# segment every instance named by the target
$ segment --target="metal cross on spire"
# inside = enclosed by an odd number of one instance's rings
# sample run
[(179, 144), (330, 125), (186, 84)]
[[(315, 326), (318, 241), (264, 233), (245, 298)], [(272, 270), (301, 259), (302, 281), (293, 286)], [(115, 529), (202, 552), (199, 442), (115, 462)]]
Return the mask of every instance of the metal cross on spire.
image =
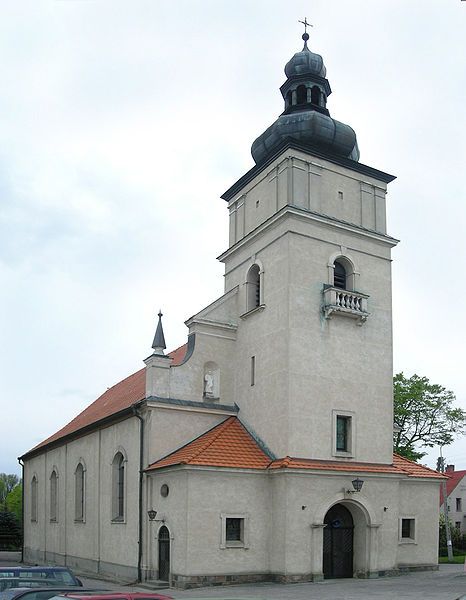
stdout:
[(305, 17), (304, 21), (299, 20), (298, 22), (303, 24), (305, 27), (305, 34), (307, 34), (307, 28), (308, 26), (313, 27), (313, 25), (307, 22), (307, 18)]
[(299, 20), (298, 22), (303, 24), (305, 28), (305, 31), (303, 35), (302, 34), (302, 38), (304, 41), (304, 46), (303, 50), (308, 49), (307, 44), (308, 39), (309, 41), (309, 35), (307, 32), (307, 27), (313, 27), (313, 25), (308, 22), (307, 23), (307, 18), (305, 17), (304, 21)]

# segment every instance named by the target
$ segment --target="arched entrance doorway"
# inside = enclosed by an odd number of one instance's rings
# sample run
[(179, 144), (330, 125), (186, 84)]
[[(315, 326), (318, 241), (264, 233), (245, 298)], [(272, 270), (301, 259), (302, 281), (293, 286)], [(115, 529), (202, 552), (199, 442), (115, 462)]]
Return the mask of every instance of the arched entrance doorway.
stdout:
[(324, 578), (338, 578), (353, 577), (353, 539), (354, 525), (352, 516), (349, 510), (343, 504), (336, 504), (329, 509), (324, 519), (323, 544), (323, 570)]
[(165, 581), (169, 581), (170, 571), (170, 540), (169, 531), (166, 526), (162, 526), (158, 533), (158, 576), (159, 580)]

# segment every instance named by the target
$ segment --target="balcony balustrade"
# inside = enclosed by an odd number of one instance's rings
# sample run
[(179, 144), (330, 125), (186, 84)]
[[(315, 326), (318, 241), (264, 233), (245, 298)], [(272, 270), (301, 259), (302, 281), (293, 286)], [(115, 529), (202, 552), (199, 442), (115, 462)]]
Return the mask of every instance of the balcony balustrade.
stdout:
[(323, 293), (324, 299), (323, 308), (324, 318), (329, 319), (335, 314), (356, 319), (358, 325), (362, 325), (367, 319), (370, 314), (367, 309), (367, 300), (369, 296), (359, 292), (346, 290), (330, 286), (325, 286)]

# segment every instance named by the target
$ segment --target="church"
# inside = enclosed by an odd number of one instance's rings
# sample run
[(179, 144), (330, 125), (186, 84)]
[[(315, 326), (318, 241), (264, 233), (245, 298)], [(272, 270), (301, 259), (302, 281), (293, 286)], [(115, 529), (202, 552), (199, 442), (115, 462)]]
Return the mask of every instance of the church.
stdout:
[(225, 267), (225, 294), (187, 320), (187, 344), (167, 353), (160, 311), (150, 354), (141, 369), (112, 387), (59, 431), (22, 456), (24, 481), (24, 561), (63, 564), (80, 571), (131, 580), (158, 580), (179, 588), (216, 584), (265, 581), (298, 582), (345, 577), (378, 577), (412, 569), (437, 569), (439, 473), (393, 454), (391, 250), (398, 242), (386, 230), (386, 193), (394, 176), (360, 162), (355, 130), (331, 117), (327, 105), (331, 90), (322, 57), (308, 48), (309, 34), (303, 33), (304, 47), (285, 64), (286, 79), (280, 89), (284, 102), (283, 114), (251, 144), (255, 165), (222, 195), (229, 214), (229, 247), (218, 257)]

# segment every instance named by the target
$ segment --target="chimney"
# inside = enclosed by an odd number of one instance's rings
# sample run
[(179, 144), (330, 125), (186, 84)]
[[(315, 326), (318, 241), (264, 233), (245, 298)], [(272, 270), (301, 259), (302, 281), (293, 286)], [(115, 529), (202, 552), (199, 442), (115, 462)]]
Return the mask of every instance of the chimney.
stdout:
[(455, 471), (455, 465), (450, 464), (446, 466), (446, 470), (445, 471), (446, 473), (450, 473)]

